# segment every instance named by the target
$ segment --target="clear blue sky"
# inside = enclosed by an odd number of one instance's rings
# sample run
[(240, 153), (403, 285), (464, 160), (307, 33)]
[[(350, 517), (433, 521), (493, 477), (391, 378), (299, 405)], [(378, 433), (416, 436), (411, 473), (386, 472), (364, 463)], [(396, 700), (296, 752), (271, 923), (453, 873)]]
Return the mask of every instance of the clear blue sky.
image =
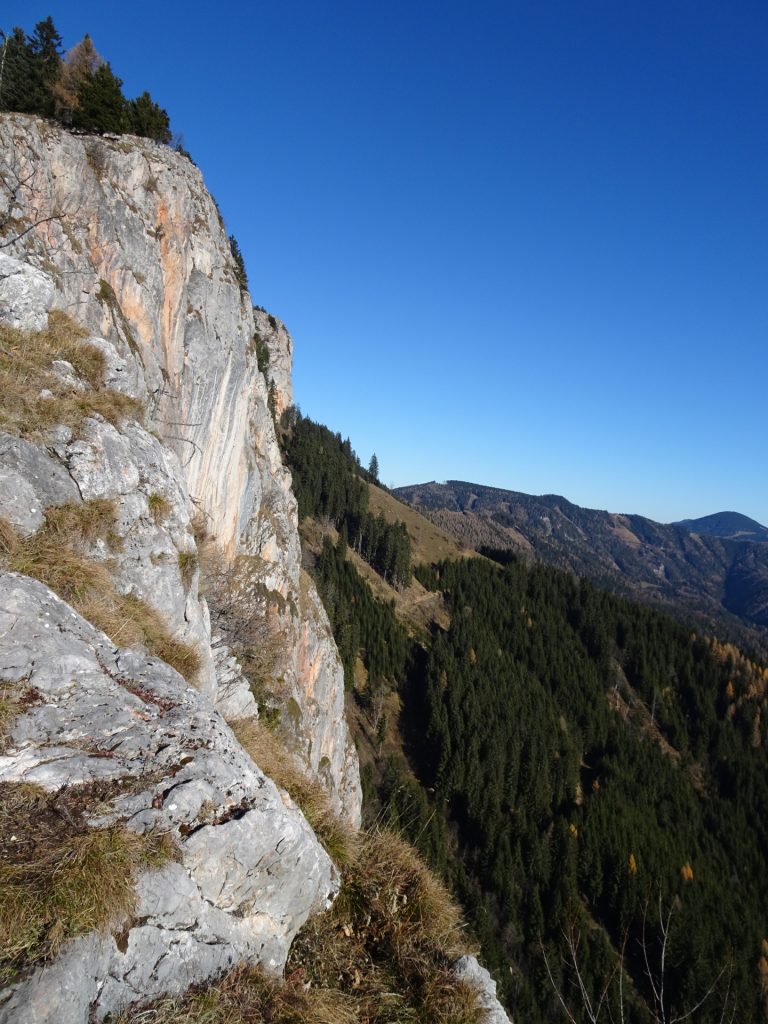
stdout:
[(402, 484), (455, 477), (534, 493), (557, 492), (582, 505), (645, 514), (664, 521), (733, 508), (768, 524), (768, 3), (764, 0), (568, 0), (325, 2), (185, 3), (6, 0), (0, 9), (3, 27), (32, 25), (50, 12), (70, 47), (88, 30), (131, 96), (146, 88), (170, 113), (244, 251), (254, 301), (283, 318), (295, 336), (295, 397), (305, 413), (348, 436), (365, 463), (375, 449), (385, 483)]

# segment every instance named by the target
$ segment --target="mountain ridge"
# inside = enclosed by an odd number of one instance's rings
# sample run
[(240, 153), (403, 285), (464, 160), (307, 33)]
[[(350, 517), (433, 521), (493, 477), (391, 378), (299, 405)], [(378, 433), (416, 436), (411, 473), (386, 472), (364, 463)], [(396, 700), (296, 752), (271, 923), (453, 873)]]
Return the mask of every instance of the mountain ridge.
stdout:
[(768, 647), (768, 547), (765, 543), (695, 532), (681, 523), (661, 524), (642, 516), (582, 508), (560, 495), (535, 495), (462, 481), (451, 480), (395, 488), (392, 493), (465, 544), (481, 550), (507, 550), (586, 577), (613, 591), (667, 606), (700, 629), (725, 633), (745, 645), (765, 652)]

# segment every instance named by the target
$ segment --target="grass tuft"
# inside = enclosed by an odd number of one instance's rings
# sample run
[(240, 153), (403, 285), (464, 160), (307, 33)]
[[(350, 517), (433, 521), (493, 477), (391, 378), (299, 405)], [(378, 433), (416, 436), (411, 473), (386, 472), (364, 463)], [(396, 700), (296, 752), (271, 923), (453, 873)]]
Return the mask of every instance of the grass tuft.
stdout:
[(182, 581), (184, 587), (188, 589), (191, 585), (196, 571), (198, 567), (198, 561), (197, 554), (192, 551), (178, 551), (178, 563)]
[(200, 657), (196, 647), (173, 637), (160, 614), (135, 595), (123, 595), (117, 591), (107, 565), (93, 560), (82, 548), (99, 537), (114, 538), (115, 511), (111, 502), (97, 499), (86, 503), (59, 506), (46, 510), (46, 523), (38, 532), (28, 538), (20, 538), (10, 525), (0, 519), (0, 566), (36, 579), (44, 583), (120, 646), (144, 645), (150, 653), (164, 660), (189, 680), (200, 668)]
[(45, 512), (46, 526), (45, 531), (46, 535), (64, 544), (79, 546), (92, 543), (100, 539), (105, 539), (113, 534), (116, 526), (116, 509), (114, 500), (102, 499), (92, 499), (82, 503), (71, 503), (50, 507)]
[(66, 790), (52, 795), (30, 784), (4, 783), (0, 787), (0, 981), (9, 982), (19, 970), (52, 957), (68, 939), (93, 930), (103, 930), (123, 920), (133, 910), (135, 898), (134, 883), (138, 871), (159, 865), (175, 854), (170, 837), (151, 834), (140, 836), (118, 824), (104, 829), (91, 829), (83, 819), (83, 797), (86, 787), (75, 787), (77, 802), (68, 808)]
[(43, 529), (20, 543), (11, 558), (8, 566), (11, 570), (34, 578), (43, 583), (78, 610), (83, 603), (109, 595), (113, 589), (112, 578), (106, 565), (93, 561), (78, 551), (60, 543)]
[(154, 492), (148, 495), (148, 504), (149, 510), (156, 524), (158, 525), (166, 520), (171, 511), (171, 504), (161, 494)]
[[(37, 438), (54, 425), (62, 424), (77, 431), (86, 417), (98, 414), (117, 426), (128, 418), (142, 419), (144, 411), (141, 403), (132, 397), (107, 389), (104, 385), (105, 357), (99, 349), (85, 341), (86, 332), (59, 310), (49, 314), (48, 329), (38, 332), (28, 332), (0, 325), (0, 426), (13, 433)], [(52, 369), (53, 360), (65, 360), (72, 364), (76, 375), (89, 385), (89, 390), (79, 391), (61, 379)]]

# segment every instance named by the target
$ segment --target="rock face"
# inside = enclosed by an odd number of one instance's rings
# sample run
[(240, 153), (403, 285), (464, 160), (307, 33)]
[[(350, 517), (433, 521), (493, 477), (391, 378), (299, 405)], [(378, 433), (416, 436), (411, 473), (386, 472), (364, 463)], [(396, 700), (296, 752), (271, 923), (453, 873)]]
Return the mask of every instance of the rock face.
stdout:
[[(32, 782), (52, 790), (96, 780), (132, 779), (131, 796), (117, 798), (93, 825), (119, 819), (137, 831), (160, 828), (176, 835), (182, 859), (140, 879), (137, 911), (119, 943), (110, 935), (91, 935), (68, 944), (64, 955), (0, 995), (0, 1024), (82, 1024), (118, 1011), (136, 999), (180, 991), (243, 960), (279, 970), (294, 933), (309, 914), (326, 906), (337, 886), (336, 871), (301, 814), (241, 749), (225, 722), (258, 714), (256, 701), (225, 636), (212, 632), (209, 605), (201, 591), (198, 541), (205, 532), (221, 566), (238, 565), (238, 607), (263, 622), (275, 644), (262, 685), (273, 694), (298, 755), (325, 788), (338, 812), (356, 825), (361, 803), (357, 758), (345, 722), (343, 672), (326, 616), (311, 582), (301, 571), (296, 506), (277, 444), (265, 378), (257, 366), (251, 300), (237, 286), (226, 233), (199, 173), (185, 158), (147, 140), (75, 136), (24, 115), (1, 115), (0, 172), (14, 187), (0, 196), (0, 323), (35, 331), (46, 327), (49, 308), (62, 309), (84, 326), (106, 359), (106, 385), (145, 403), (146, 420), (128, 419), (119, 427), (94, 414), (76, 430), (55, 425), (40, 442), (0, 432), (0, 514), (24, 537), (42, 528), (48, 507), (106, 499), (115, 510), (114, 536), (89, 542), (88, 557), (107, 566), (119, 594), (136, 596), (160, 613), (175, 638), (194, 648), (201, 663), (191, 685), (163, 661), (109, 639), (39, 582), (11, 573), (0, 573), (0, 679), (33, 688), (38, 698), (15, 717), (0, 758), (0, 782)], [(276, 393), (289, 402), (291, 338), (280, 324), (269, 341)], [(52, 369), (75, 392), (87, 392), (90, 385), (62, 360)]]
[(97, 1021), (137, 1000), (183, 990), (243, 959), (261, 962), (273, 970), (282, 967), (292, 937), (310, 913), (324, 908), (337, 888), (337, 872), (301, 814), (247, 756), (208, 698), (192, 688), (167, 664), (137, 651), (119, 649), (43, 585), (27, 577), (0, 573), (0, 678), (35, 690), (36, 704), (11, 724), (7, 753), (0, 757), (0, 781), (35, 783), (50, 791), (97, 781), (134, 780), (128, 794), (115, 799), (107, 813), (100, 807), (92, 820), (96, 826), (120, 819), (137, 832), (156, 829), (176, 836), (182, 860), (139, 878), (137, 910), (120, 943), (111, 935), (89, 935), (68, 945), (63, 957), (0, 995), (0, 1020), (5, 1024), (84, 1024), (90, 1011)]
[(484, 1012), (484, 1024), (511, 1024), (510, 1019), (496, 997), (496, 983), (486, 969), (482, 967), (474, 956), (464, 955), (457, 960), (453, 966), (453, 971), (457, 978), (476, 988), (479, 994), (479, 1003)]
[(268, 365), (265, 371), (268, 386), (274, 385), (274, 395), (275, 415), (279, 419), (285, 409), (293, 404), (292, 382), (291, 377), (293, 354), (293, 340), (285, 325), (279, 319), (262, 309), (256, 308), (253, 311), (255, 330), (265, 344), (269, 357)]
[[(196, 576), (184, 587), (178, 577), (178, 554), (194, 552), (188, 525), (196, 515), (226, 557), (250, 556), (254, 585), (243, 593), (271, 615), (281, 642), (267, 685), (283, 708), (298, 709), (301, 727), (296, 746), (307, 766), (327, 787), (337, 809), (353, 822), (359, 821), (360, 792), (357, 762), (343, 715), (343, 672), (324, 615), (311, 585), (300, 581), (300, 549), (290, 475), (282, 464), (268, 404), (268, 385), (257, 364), (254, 337), (258, 326), (267, 343), (279, 409), (290, 402), (291, 337), (277, 319), (253, 310), (249, 296), (238, 288), (225, 228), (198, 170), (184, 157), (147, 139), (75, 136), (38, 119), (15, 114), (0, 117), (0, 172), (14, 187), (0, 197), (0, 228), (4, 233), (6, 259), (0, 264), (0, 301), (5, 300), (6, 323), (42, 324), (47, 306), (63, 309), (88, 329), (107, 355), (109, 385), (146, 402), (148, 432), (134, 426), (122, 433), (95, 422), (81, 439), (62, 438), (54, 453), (85, 496), (117, 497), (129, 552), (118, 560), (122, 584), (170, 614), (174, 625), (204, 653), (200, 686), (216, 699), (216, 683), (205, 604), (198, 599)], [(163, 529), (152, 530), (145, 503), (151, 493), (166, 495), (161, 479), (167, 479), (173, 512)], [(165, 560), (164, 585), (155, 588), (157, 563)]]

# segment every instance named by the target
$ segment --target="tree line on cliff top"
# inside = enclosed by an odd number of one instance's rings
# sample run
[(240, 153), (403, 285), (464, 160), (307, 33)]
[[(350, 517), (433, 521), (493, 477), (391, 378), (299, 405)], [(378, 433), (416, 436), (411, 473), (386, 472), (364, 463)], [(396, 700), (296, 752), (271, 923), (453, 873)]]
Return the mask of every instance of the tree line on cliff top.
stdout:
[(16, 25), (10, 33), (0, 32), (0, 110), (34, 114), (55, 120), (69, 128), (98, 133), (134, 134), (167, 144), (172, 140), (169, 115), (145, 91), (136, 98), (128, 99), (122, 94), (122, 80), (114, 74), (110, 65), (97, 51), (88, 34), (64, 55), (61, 38), (50, 16), (37, 23), (31, 35)]

